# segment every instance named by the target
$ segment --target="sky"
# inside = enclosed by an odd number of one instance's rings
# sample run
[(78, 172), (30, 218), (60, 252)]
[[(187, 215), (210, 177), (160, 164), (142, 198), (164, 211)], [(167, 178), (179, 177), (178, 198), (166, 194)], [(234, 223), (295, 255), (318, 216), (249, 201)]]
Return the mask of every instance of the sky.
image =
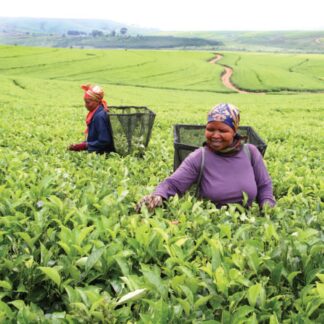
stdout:
[(201, 0), (107, 0), (2, 0), (0, 7), (0, 17), (30, 17), (53, 18), (72, 18), (105, 19), (141, 27), (155, 28), (167, 31), (240, 30), (324, 30), (324, 0)]

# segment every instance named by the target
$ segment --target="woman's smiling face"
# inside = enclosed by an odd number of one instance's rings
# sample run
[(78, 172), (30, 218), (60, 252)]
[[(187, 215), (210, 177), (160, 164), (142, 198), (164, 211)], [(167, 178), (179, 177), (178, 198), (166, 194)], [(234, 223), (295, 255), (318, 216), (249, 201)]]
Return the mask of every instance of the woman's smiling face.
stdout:
[(219, 121), (212, 121), (214, 122), (210, 122), (206, 125), (205, 134), (205, 135), (207, 142), (208, 147), (214, 151), (220, 151), (226, 148), (232, 144), (235, 134), (234, 130), (231, 127), (224, 123)]

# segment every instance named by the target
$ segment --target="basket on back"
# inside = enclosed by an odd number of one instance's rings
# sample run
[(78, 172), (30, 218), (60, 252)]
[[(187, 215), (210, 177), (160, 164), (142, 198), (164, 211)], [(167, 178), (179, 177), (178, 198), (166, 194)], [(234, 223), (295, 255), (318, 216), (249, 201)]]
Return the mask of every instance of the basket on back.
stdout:
[[(205, 134), (205, 125), (176, 124), (174, 127), (174, 170), (176, 170), (185, 158), (192, 152), (201, 146), (206, 141)], [(265, 143), (253, 129), (252, 127), (248, 126), (239, 126), (238, 132), (243, 138), (243, 143), (250, 143), (255, 145), (258, 149), (263, 156), (267, 146)]]
[(110, 106), (109, 109), (108, 118), (110, 125), (115, 150), (118, 154), (123, 155), (134, 153), (143, 154), (149, 142), (156, 114), (146, 107), (142, 106)]

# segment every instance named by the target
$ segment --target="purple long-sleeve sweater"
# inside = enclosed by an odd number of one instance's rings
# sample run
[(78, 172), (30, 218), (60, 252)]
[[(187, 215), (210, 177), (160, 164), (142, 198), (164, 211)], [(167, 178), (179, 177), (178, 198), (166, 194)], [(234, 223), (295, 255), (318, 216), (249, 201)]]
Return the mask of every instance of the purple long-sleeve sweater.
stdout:
[[(275, 206), (275, 200), (273, 196), (272, 182), (259, 151), (254, 145), (248, 144), (251, 155), (251, 161), (242, 148), (236, 155), (228, 156), (221, 156), (216, 154), (207, 147), (204, 148), (205, 152), (205, 164), (200, 187), (200, 197), (208, 199), (215, 203), (217, 207), (231, 203), (242, 203), (244, 191), (248, 196), (248, 205), (252, 205), (252, 201), (256, 200), (261, 208), (266, 202), (271, 206)], [(193, 184), (197, 182), (200, 170), (202, 155), (201, 149), (197, 149), (187, 157), (173, 174), (157, 186), (153, 195), (159, 195), (166, 199), (177, 194), (182, 195)]]

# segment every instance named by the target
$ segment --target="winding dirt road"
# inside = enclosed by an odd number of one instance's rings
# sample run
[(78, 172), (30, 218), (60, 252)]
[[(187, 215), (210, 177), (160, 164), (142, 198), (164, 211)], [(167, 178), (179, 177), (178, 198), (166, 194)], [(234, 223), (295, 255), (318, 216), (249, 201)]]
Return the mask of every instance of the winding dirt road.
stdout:
[[(230, 67), (226, 65), (218, 63), (218, 61), (224, 57), (220, 54), (216, 54), (215, 52), (215, 57), (208, 61), (212, 64), (217, 64), (221, 65), (224, 69), (224, 70), (221, 76), (222, 83), (223, 83), (225, 87), (234, 91), (241, 94), (253, 94), (264, 95), (267, 93), (265, 92), (249, 91), (245, 91), (238, 88), (231, 82), (231, 77), (233, 73), (233, 69)], [(314, 91), (308, 90), (310, 91), (287, 90), (286, 88), (285, 92), (298, 93), (324, 93), (324, 91), (320, 90)], [(317, 42), (321, 42), (323, 40), (318, 38), (318, 39), (314, 40)]]
[[(222, 83), (223, 83), (225, 87), (234, 91), (238, 93), (242, 94), (255, 93), (253, 92), (249, 92), (242, 90), (238, 89), (230, 80), (233, 73), (233, 69), (225, 65), (221, 64), (224, 68), (224, 71), (221, 76)], [(215, 65), (223, 56), (219, 54), (215, 54), (217, 55), (212, 59), (208, 62)]]
[(219, 61), (223, 56), (219, 54), (216, 54), (215, 58), (212, 59), (208, 62), (212, 64), (216, 64), (218, 60)]
[(229, 67), (225, 66), (224, 67), (225, 69), (221, 77), (222, 81), (225, 86), (226, 87), (235, 91), (241, 94), (246, 94), (251, 93), (246, 91), (238, 89), (231, 81), (230, 79), (233, 73), (233, 69)]

